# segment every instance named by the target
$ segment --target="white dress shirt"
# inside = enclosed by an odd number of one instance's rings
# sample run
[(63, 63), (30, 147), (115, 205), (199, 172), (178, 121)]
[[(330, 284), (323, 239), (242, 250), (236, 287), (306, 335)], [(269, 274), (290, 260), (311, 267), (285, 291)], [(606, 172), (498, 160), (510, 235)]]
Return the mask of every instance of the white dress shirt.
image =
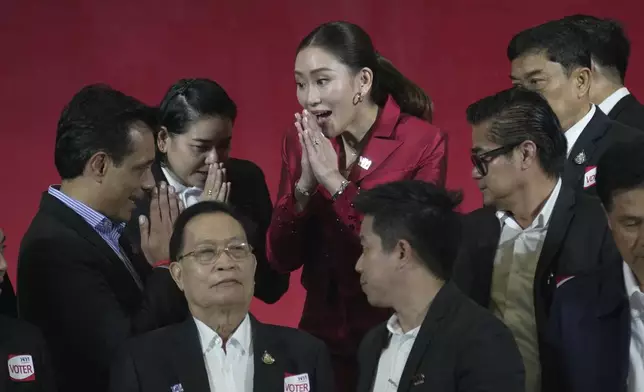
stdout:
[(394, 313), (387, 322), (387, 328), (391, 335), (389, 345), (382, 352), (378, 363), (378, 367), (373, 392), (397, 392), (399, 381), (410, 353), (420, 328), (420, 326), (414, 329), (404, 333), (399, 325), (398, 316)]
[(569, 156), (576, 142), (584, 130), (591, 120), (594, 115), (596, 111), (595, 105), (591, 105), (591, 108), (587, 114), (580, 120), (570, 128), (564, 133), (567, 141), (567, 157)]
[(166, 167), (162, 165), (161, 169), (166, 178), (169, 186), (174, 187), (180, 199), (183, 203), (186, 209), (187, 208), (199, 202), (200, 201), (200, 197), (203, 191), (201, 188), (195, 187), (188, 187), (182, 184), (178, 178)]
[(606, 98), (603, 102), (599, 104), (599, 107), (607, 116), (610, 112), (619, 101), (630, 94), (629, 90), (624, 86), (616, 91)]
[(624, 262), (623, 267), (626, 292), (629, 299), (631, 320), (631, 333), (629, 353), (630, 364), (628, 380), (628, 392), (640, 392), (644, 391), (644, 295), (639, 286), (636, 278), (628, 265)]
[(226, 342), (224, 352), (223, 340), (216, 332), (198, 319), (194, 318), (199, 334), (210, 386), (210, 392), (253, 392), (253, 383), (254, 369), (250, 318), (247, 314), (242, 322), (232, 335)]
[(538, 340), (533, 291), (536, 269), (547, 232), (551, 216), (562, 185), (560, 178), (539, 213), (530, 226), (524, 229), (507, 213), (503, 211), (498, 211), (497, 216), (502, 227), (494, 263), (491, 292), (490, 310), (509, 327), (515, 339), (524, 363), (526, 374), (526, 392), (540, 392), (541, 376), (541, 368), (539, 359)]

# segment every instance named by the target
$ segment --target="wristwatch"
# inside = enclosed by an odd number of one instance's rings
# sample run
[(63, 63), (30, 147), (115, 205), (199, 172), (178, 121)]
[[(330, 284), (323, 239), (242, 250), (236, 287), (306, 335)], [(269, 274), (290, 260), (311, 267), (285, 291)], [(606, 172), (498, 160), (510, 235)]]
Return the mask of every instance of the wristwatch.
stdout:
[(335, 201), (338, 197), (342, 195), (342, 194), (346, 189), (350, 182), (351, 181), (345, 180), (341, 183), (341, 184), (339, 188), (333, 196), (332, 195), (332, 200)]

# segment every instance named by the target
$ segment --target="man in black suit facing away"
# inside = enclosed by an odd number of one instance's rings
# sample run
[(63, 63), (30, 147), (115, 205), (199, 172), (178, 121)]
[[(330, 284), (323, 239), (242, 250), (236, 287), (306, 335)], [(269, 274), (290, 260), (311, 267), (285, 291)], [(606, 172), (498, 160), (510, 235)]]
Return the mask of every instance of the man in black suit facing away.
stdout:
[(561, 390), (567, 392), (638, 392), (644, 390), (644, 322), (642, 316), (644, 312), (644, 178), (644, 161), (641, 156), (644, 149), (644, 138), (636, 142), (615, 144), (605, 152), (598, 165), (597, 192), (607, 213), (609, 225), (619, 251), (624, 261), (616, 271), (603, 271), (570, 279), (555, 290), (552, 308), (552, 342), (557, 349), (560, 373), (559, 378), (564, 386)]
[[(81, 89), (64, 109), (58, 124), (55, 152), (55, 165), (62, 179), (61, 186), (52, 186), (43, 194), (39, 209), (21, 243), (18, 264), (18, 305), (20, 316), (41, 330), (51, 351), (59, 388), (64, 392), (106, 390), (110, 364), (117, 349), (128, 337), (174, 321), (171, 317), (174, 307), (182, 305), (172, 290), (174, 285), (168, 270), (168, 243), (174, 219), (180, 213), (176, 194), (168, 187), (155, 188), (150, 168), (155, 154), (152, 130), (155, 126), (156, 112), (138, 101), (104, 85), (92, 85)], [(131, 245), (121, 233), (135, 206), (134, 200), (149, 191), (153, 192), (150, 219), (142, 223), (144, 258), (131, 254)]]
[(621, 24), (615, 20), (603, 19), (587, 15), (574, 15), (563, 18), (563, 21), (570, 23), (588, 33), (591, 56), (592, 70), (591, 74), (592, 78), (590, 90), (590, 100), (598, 105), (600, 109), (612, 119), (628, 126), (644, 131), (644, 107), (630, 92), (625, 86), (625, 79), (630, 53), (630, 42)]
[(263, 324), (249, 314), (249, 306), (253, 296), (256, 261), (238, 213), (223, 203), (205, 200), (188, 208), (179, 216), (170, 242), (171, 272), (176, 284), (185, 294), (192, 317), (182, 323), (163, 328), (133, 339), (124, 349), (122, 355), (115, 361), (109, 391), (118, 392), (195, 391), (233, 391), (237, 392), (290, 391), (329, 392), (333, 390), (333, 378), (329, 353), (322, 342), (302, 331), (285, 327)]
[[(52, 367), (50, 363), (43, 337), (37, 329), (23, 321), (7, 316), (4, 312), (0, 312), (0, 358), (3, 362), (0, 367), (0, 391), (5, 392), (55, 392), (56, 390)], [(2, 230), (0, 230), (0, 299), (3, 295), (4, 289), (2, 285), (6, 280), (7, 263), (3, 256), (5, 236)], [(7, 365), (3, 365), (6, 359)]]
[(566, 153), (566, 141), (556, 116), (546, 100), (538, 93), (516, 87), (485, 98), (467, 108), (467, 118), (473, 129), (472, 174), (483, 195), (484, 207), (464, 216), (464, 235), (462, 247), (454, 272), (454, 280), (463, 291), (483, 307), (488, 308), (507, 325), (514, 334), (526, 368), (526, 392), (556, 391), (557, 381), (549, 367), (553, 363), (551, 353), (544, 341), (549, 316), (552, 294), (557, 284), (569, 277), (608, 265), (619, 267), (620, 258), (609, 231), (605, 216), (597, 198), (573, 190), (560, 180)]
[(511, 63), (511, 78), (513, 83), (541, 93), (547, 100), (557, 115), (567, 141), (567, 155), (562, 182), (576, 189), (595, 195), (595, 185), (596, 165), (601, 155), (611, 144), (621, 140), (630, 140), (641, 135), (641, 131), (610, 120), (602, 111), (592, 104), (590, 99), (591, 79), (591, 53), (588, 35), (572, 24), (559, 21), (552, 21), (521, 32), (514, 36), (508, 46), (507, 55)]
[(360, 373), (358, 392), (383, 391), (482, 392), (523, 392), (524, 380), (523, 366), (515, 343), (509, 330), (488, 311), (480, 307), (464, 295), (449, 279), (460, 242), (461, 221), (454, 209), (460, 202), (460, 195), (453, 195), (433, 184), (421, 181), (404, 181), (385, 184), (360, 194), (355, 201), (355, 206), (364, 216), (360, 234), (363, 252), (356, 265), (356, 270), (361, 276), (361, 284), (370, 304), (377, 307), (393, 308), (395, 313), (389, 320), (368, 332), (360, 346), (358, 356)]

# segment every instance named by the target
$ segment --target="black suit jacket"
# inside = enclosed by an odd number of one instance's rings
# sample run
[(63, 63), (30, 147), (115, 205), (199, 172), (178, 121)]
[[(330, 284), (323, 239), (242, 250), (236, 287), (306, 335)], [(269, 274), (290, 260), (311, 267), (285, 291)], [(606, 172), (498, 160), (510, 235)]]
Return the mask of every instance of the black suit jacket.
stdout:
[[(183, 392), (201, 392), (210, 390), (209, 381), (198, 330), (193, 318), (190, 318), (182, 323), (157, 330), (134, 339), (127, 346), (113, 366), (110, 387), (111, 392), (146, 392), (171, 391), (171, 387), (181, 385)], [(287, 373), (293, 375), (308, 374), (312, 392), (333, 392), (333, 377), (329, 354), (323, 342), (302, 331), (286, 327), (265, 324), (261, 323), (251, 316), (252, 346), (254, 357), (254, 392), (284, 391), (284, 378)], [(273, 358), (273, 364), (265, 360), (266, 354)]]
[(644, 107), (633, 95), (629, 94), (621, 99), (608, 114), (611, 119), (623, 124), (637, 129), (644, 132)]
[[(460, 392), (520, 392), (524, 390), (524, 370), (522, 361), (513, 336), (506, 326), (488, 311), (477, 305), (463, 294), (453, 283), (446, 283), (439, 292), (432, 303), (416, 338), (400, 379), (397, 391)], [(390, 335), (385, 322), (371, 330), (362, 341), (358, 355), (360, 371), (358, 392), (372, 392), (380, 357), (390, 340)]]
[[(621, 265), (621, 257), (618, 252), (608, 227), (605, 215), (597, 198), (575, 191), (562, 185), (550, 219), (547, 234), (541, 251), (536, 270), (533, 293), (541, 362), (543, 391), (552, 391), (557, 386), (556, 377), (552, 377), (553, 371), (552, 348), (547, 345), (544, 339), (547, 328), (554, 291), (558, 282), (567, 277), (585, 273), (606, 267)], [(464, 233), (462, 250), (455, 265), (453, 279), (464, 292), (482, 306), (489, 309), (494, 261), (502, 228), (493, 208), (485, 207), (463, 216)]]
[[(255, 277), (255, 297), (269, 304), (277, 302), (288, 289), (290, 274), (277, 272), (269, 266), (266, 254), (266, 233), (271, 220), (273, 206), (262, 170), (253, 162), (245, 160), (230, 158), (226, 163), (227, 179), (232, 185), (229, 202), (238, 212), (246, 218), (244, 225), (255, 255), (257, 262)], [(149, 198), (139, 202), (126, 231), (134, 243), (140, 243), (140, 232), (138, 222), (138, 215), (149, 215)], [(159, 163), (155, 162), (151, 168), (157, 184), (163, 181), (167, 182)], [(186, 304), (186, 317), (188, 313)]]
[(638, 130), (613, 121), (607, 116), (596, 106), (596, 112), (575, 143), (568, 158), (565, 163), (563, 179), (564, 183), (576, 190), (584, 191), (592, 195), (596, 195), (595, 180), (595, 169), (601, 156), (609, 147), (618, 142), (623, 141), (630, 141), (636, 138), (644, 136), (644, 133)]
[(15, 293), (10, 280), (8, 276), (5, 275), (3, 282), (0, 285), (0, 315), (4, 315), (12, 317), (17, 317), (17, 305)]
[[(51, 364), (43, 337), (37, 329), (24, 321), (0, 315), (0, 362), (0, 391), (5, 392), (56, 392), (56, 387)], [(25, 355), (30, 357), (11, 360), (10, 357), (21, 356)], [(11, 373), (10, 366), (14, 369)], [(11, 378), (13, 374), (15, 379)]]
[[(179, 306), (173, 293), (176, 286), (167, 269), (162, 268), (154, 269), (143, 259), (129, 253), (130, 259), (144, 283), (143, 292), (136, 284), (123, 262), (83, 218), (51, 195), (44, 193), (39, 209), (21, 242), (18, 263), (18, 306), (21, 317), (38, 327), (44, 335), (51, 353), (60, 389), (65, 392), (106, 390), (110, 364), (120, 345), (129, 337), (183, 319), (172, 319), (175, 307)], [(121, 246), (127, 252), (131, 248), (124, 235), (121, 235)]]
[(566, 392), (626, 392), (629, 369), (630, 328), (630, 305), (625, 291), (623, 271), (620, 267), (570, 279), (556, 289), (551, 310), (551, 321), (547, 337), (551, 346), (556, 350), (556, 377), (560, 380), (561, 388), (557, 391)]

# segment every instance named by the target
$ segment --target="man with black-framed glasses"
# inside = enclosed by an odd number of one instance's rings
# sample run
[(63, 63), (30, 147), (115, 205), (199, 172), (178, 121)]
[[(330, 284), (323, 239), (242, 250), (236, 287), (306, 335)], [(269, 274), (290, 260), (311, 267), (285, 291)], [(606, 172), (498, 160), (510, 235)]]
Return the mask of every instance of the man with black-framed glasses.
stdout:
[(284, 390), (322, 392), (333, 391), (333, 377), (329, 352), (323, 342), (302, 331), (286, 327), (264, 324), (255, 319), (248, 311), (253, 296), (256, 261), (240, 216), (226, 204), (207, 200), (187, 208), (177, 219), (170, 242), (170, 271), (176, 284), (185, 295), (192, 316), (185, 321), (138, 337), (127, 346), (114, 364), (110, 386), (110, 391), (169, 391), (173, 392), (194, 391), (229, 391), (242, 392)]
[(558, 391), (560, 387), (551, 367), (556, 361), (546, 335), (552, 296), (558, 284), (572, 276), (589, 272), (606, 265), (618, 267), (621, 260), (610, 234), (602, 208), (596, 198), (574, 190), (561, 179), (567, 152), (566, 140), (556, 114), (541, 94), (518, 87), (514, 87), (478, 101), (467, 109), (468, 122), (472, 125), (473, 145), (471, 159), (474, 166), (472, 175), (483, 195), (484, 207), (465, 216), (462, 250), (455, 267), (453, 278), (459, 287), (480, 305), (489, 309), (507, 325), (513, 333), (523, 359), (526, 371), (526, 392)]

